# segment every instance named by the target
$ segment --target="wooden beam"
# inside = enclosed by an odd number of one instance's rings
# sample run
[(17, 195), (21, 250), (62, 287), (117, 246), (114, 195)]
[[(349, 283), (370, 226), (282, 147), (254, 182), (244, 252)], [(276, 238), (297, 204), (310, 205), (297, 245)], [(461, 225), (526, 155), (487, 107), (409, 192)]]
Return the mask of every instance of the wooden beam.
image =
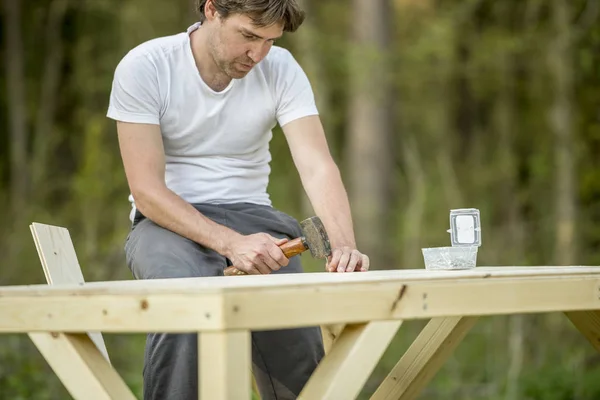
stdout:
[(251, 396), (251, 340), (249, 331), (229, 331), (227, 332), (211, 332), (199, 334), (199, 387), (201, 400), (227, 400), (231, 399), (250, 400)]
[(379, 321), (366, 324), (352, 324), (346, 326), (330, 351), (321, 362), (298, 398), (308, 400), (314, 399), (327, 400), (350, 399), (356, 398), (400, 326), (402, 321)]
[(575, 326), (588, 340), (597, 351), (600, 351), (600, 310), (590, 310), (588, 311), (582, 311), (570, 312), (564, 313)]
[(135, 332), (139, 333), (156, 332), (197, 332), (203, 330), (219, 330), (223, 325), (220, 315), (220, 300), (212, 295), (189, 296), (185, 295), (173, 295), (157, 297), (151, 296), (146, 297), (109, 295), (87, 296), (64, 296), (52, 297), (40, 296), (12, 298), (4, 296), (0, 291), (0, 332), (76, 332), (88, 331), (111, 332)]
[(583, 310), (600, 308), (600, 300), (597, 295), (600, 285), (600, 275), (575, 277), (542, 277), (508, 278), (437, 281), (415, 281), (404, 284), (395, 282), (359, 284), (341, 284), (313, 287), (298, 287), (275, 289), (264, 289), (260, 291), (238, 290), (224, 293), (223, 324), (230, 328), (260, 329), (265, 328), (282, 328), (315, 324), (357, 323), (364, 321), (387, 320), (429, 319), (434, 317), (497, 315)]
[(435, 318), (431, 319), (400, 360), (388, 375), (371, 398), (371, 400), (403, 400), (416, 399), (423, 389), (430, 381), (477, 321), (478, 317), (450, 317), (448, 318)]
[(29, 336), (74, 399), (79, 400), (110, 400), (115, 399), (132, 400), (137, 399), (121, 378), (87, 334), (36, 333)]
[(265, 287), (248, 289), (224, 288), (217, 292), (214, 288), (187, 290), (177, 284), (165, 282), (160, 283), (163, 289), (153, 293), (146, 288), (158, 287), (156, 283), (141, 281), (132, 286), (104, 284), (95, 287), (73, 286), (0, 287), (0, 332), (22, 332), (45, 331), (73, 332), (90, 331), (115, 332), (195, 332), (207, 330), (242, 329), (274, 329), (290, 327), (386, 320), (428, 319), (434, 317), (492, 315), (591, 310), (600, 308), (600, 275), (558, 276), (538, 277), (421, 281), (404, 282), (400, 281), (317, 285), (313, 286)]
[[(236, 276), (143, 280), (119, 280), (107, 282), (86, 282), (84, 289), (74, 285), (67, 285), (62, 288), (52, 288), (60, 292), (71, 292), (71, 288), (75, 287), (79, 293), (97, 294), (101, 292), (108, 294), (134, 293), (141, 296), (152, 294), (168, 294), (195, 293), (199, 290), (204, 293), (237, 290), (249, 290), (328, 287), (337, 285), (344, 286), (358, 284), (384, 284), (388, 283), (409, 284), (416, 282), (445, 282), (469, 280), (492, 280), (508, 278), (525, 278), (529, 279), (555, 277), (570, 278), (600, 276), (600, 267), (478, 267), (472, 270), (451, 271), (401, 270), (374, 271), (342, 274), (321, 272), (317, 273)], [(33, 292), (37, 289), (46, 290), (48, 285), (27, 285), (25, 290)], [(24, 286), (10, 287), (3, 286), (1, 290), (22, 291)]]

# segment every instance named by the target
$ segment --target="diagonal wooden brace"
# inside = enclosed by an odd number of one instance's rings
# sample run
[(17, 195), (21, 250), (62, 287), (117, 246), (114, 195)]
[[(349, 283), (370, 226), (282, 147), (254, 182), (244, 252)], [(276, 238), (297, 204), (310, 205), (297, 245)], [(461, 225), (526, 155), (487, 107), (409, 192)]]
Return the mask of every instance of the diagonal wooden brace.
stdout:
[(585, 311), (566, 312), (565, 314), (574, 325), (588, 340), (597, 351), (600, 351), (600, 311), (596, 310), (591, 310)]
[(333, 347), (321, 362), (301, 393), (299, 399), (313, 400), (312, 399), (326, 400), (355, 399), (362, 388), (399, 328), (402, 321), (396, 321), (379, 321), (366, 324), (350, 324), (346, 326)]
[(132, 400), (136, 398), (116, 371), (86, 333), (79, 334), (49, 333), (29, 333), (29, 336), (43, 356), (59, 378), (73, 398), (77, 400), (108, 400), (115, 399)]
[(435, 375), (443, 364), (477, 321), (477, 317), (449, 317), (445, 318), (435, 318), (431, 319), (400, 360), (388, 375), (371, 398), (371, 400), (401, 400), (416, 399), (422, 390)]

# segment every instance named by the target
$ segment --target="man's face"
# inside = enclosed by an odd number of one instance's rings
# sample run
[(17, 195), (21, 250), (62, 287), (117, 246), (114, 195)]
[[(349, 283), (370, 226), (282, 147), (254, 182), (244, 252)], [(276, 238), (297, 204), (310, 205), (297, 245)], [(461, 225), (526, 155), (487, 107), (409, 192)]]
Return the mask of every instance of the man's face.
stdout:
[(283, 33), (283, 26), (279, 23), (266, 27), (256, 27), (249, 16), (234, 14), (225, 19), (218, 16), (211, 21), (211, 33), (209, 43), (210, 52), (217, 66), (228, 76), (234, 79), (242, 78), (267, 55), (273, 44)]

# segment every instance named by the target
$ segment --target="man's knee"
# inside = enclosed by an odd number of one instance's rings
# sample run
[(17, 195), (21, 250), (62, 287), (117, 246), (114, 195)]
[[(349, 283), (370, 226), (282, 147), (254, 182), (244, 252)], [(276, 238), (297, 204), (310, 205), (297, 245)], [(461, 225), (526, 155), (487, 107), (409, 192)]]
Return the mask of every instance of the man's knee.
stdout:
[(145, 218), (138, 223), (129, 236), (125, 247), (127, 263), (136, 279), (154, 279), (181, 278), (222, 275), (226, 264), (225, 258), (219, 254), (175, 233), (164, 228)]

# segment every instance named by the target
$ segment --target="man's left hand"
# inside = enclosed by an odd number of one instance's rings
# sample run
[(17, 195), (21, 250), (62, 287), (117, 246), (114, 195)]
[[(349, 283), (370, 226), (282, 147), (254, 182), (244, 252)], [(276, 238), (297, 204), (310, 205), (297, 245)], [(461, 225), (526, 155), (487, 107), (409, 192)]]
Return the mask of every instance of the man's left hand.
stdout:
[(334, 248), (331, 255), (327, 261), (326, 268), (328, 272), (351, 272), (358, 271), (365, 272), (369, 270), (369, 257), (356, 249), (346, 246), (342, 247)]

